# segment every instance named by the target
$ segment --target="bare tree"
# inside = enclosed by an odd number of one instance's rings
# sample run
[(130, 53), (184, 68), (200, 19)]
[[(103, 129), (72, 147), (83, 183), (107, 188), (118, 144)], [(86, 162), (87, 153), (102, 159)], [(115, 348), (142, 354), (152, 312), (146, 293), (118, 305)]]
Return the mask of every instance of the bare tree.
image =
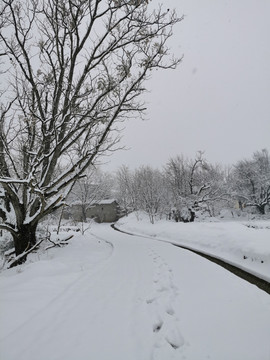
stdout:
[[(28, 0), (24, 1), (12, 0), (2, 0), (0, 11), (1, 15), (0, 54), (5, 58), (6, 68), (1, 82), (9, 81), (9, 86), (2, 97), (2, 108), (0, 130), (0, 185), (0, 215), (4, 223), (0, 227), (11, 232), (17, 256), (36, 243), (36, 226), (42, 218), (64, 204), (64, 200), (74, 181), (79, 179), (100, 154), (112, 149), (117, 140), (117, 122), (135, 116), (142, 116), (145, 107), (140, 96), (146, 91), (143, 85), (153, 69), (171, 69), (176, 67), (180, 60), (169, 56), (167, 41), (172, 35), (172, 26), (181, 20), (174, 12), (160, 6), (156, 9), (146, 1), (108, 0)], [(26, 257), (20, 257), (20, 262), (24, 261)]]
[(182, 197), (186, 197), (190, 194), (189, 177), (189, 169), (188, 160), (182, 156), (178, 155), (173, 158), (170, 158), (165, 166), (164, 171), (164, 175), (166, 178), (166, 182), (171, 192), (175, 202), (178, 198)]
[(194, 159), (186, 159), (182, 156), (176, 156), (175, 158), (171, 158), (166, 165), (164, 171), (167, 183), (171, 193), (171, 203), (178, 208), (186, 207), (205, 208), (212, 216), (214, 213), (214, 209), (217, 203), (220, 203), (228, 200), (229, 195), (225, 185), (225, 178), (224, 171), (220, 165), (215, 165), (209, 164), (203, 156), (203, 152), (199, 151)]
[(206, 167), (202, 152), (198, 152), (197, 156), (193, 159), (184, 158), (181, 154), (181, 156), (177, 155), (175, 158), (171, 158), (167, 163), (164, 170), (167, 181), (168, 186), (169, 186), (174, 197), (174, 201), (177, 205), (179, 199), (187, 199), (194, 198), (201, 193), (206, 186), (204, 183), (204, 175)]
[(75, 185), (72, 189), (67, 199), (68, 205), (79, 205), (81, 212), (81, 217), (82, 221), (86, 221), (87, 217), (87, 209), (93, 204), (105, 199), (111, 198), (112, 196), (113, 179), (110, 174), (104, 173), (98, 169), (94, 168), (89, 168), (86, 173), (84, 178), (77, 181)]
[(213, 165), (205, 161), (201, 165), (202, 167), (197, 175), (199, 179), (198, 183), (199, 185), (196, 189), (196, 193), (193, 194), (194, 204), (199, 209), (203, 209), (207, 211), (210, 216), (214, 216), (225, 206), (227, 206), (230, 200), (230, 193), (229, 193), (226, 181), (225, 169), (221, 165), (217, 164)]
[(153, 224), (155, 221), (155, 217), (164, 213), (164, 208), (166, 203), (167, 203), (164, 179), (161, 172), (157, 169), (154, 169), (149, 166), (142, 166), (134, 172), (134, 186), (136, 189), (137, 208), (144, 211), (148, 214), (150, 221)]
[(131, 212), (137, 210), (137, 191), (134, 182), (134, 174), (130, 170), (128, 167), (123, 165), (117, 172), (116, 174), (117, 190), (117, 198), (119, 202), (120, 205), (124, 211), (126, 215)]
[(122, 166), (117, 172), (118, 198), (120, 204), (127, 214), (130, 212), (140, 210), (145, 211), (148, 215), (151, 223), (154, 223), (156, 215), (162, 216), (168, 209), (168, 198), (167, 189), (163, 175), (158, 169), (154, 169), (149, 166), (142, 166), (132, 172), (126, 166)]
[(260, 214), (265, 214), (266, 205), (270, 206), (270, 157), (267, 150), (263, 149), (254, 153), (252, 159), (240, 160), (235, 166), (232, 176), (232, 187), (234, 195), (242, 205), (256, 207)]

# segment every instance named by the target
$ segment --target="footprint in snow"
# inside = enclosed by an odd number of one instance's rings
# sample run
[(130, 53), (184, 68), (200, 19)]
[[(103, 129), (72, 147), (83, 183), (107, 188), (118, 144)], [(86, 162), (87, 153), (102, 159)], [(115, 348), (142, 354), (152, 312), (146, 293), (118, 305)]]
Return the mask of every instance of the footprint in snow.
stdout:
[(169, 315), (173, 316), (175, 313), (173, 308), (169, 303), (166, 308), (166, 313)]
[(183, 346), (185, 342), (183, 337), (178, 328), (174, 327), (170, 329), (169, 328), (166, 335), (165, 336), (166, 341), (170, 344), (173, 349), (177, 349), (182, 346)]
[(146, 303), (148, 304), (152, 304), (156, 299), (155, 297), (148, 297), (150, 298), (146, 299)]
[(153, 332), (156, 333), (160, 331), (163, 325), (163, 321), (161, 320), (157, 321), (159, 322), (154, 323), (153, 328)]

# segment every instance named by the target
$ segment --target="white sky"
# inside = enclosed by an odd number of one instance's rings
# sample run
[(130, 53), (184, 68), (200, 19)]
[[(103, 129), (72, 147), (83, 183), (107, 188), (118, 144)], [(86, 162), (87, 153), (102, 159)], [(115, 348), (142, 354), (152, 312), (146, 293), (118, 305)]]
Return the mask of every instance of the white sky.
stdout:
[(110, 158), (110, 163), (104, 166), (104, 170), (113, 170), (124, 164), (132, 168), (148, 164), (154, 167), (162, 167), (170, 157), (180, 154), (193, 158), (198, 150), (205, 151), (205, 157), (212, 163), (232, 164), (241, 159), (251, 157), (254, 151), (270, 147), (270, 0), (165, 0), (164, 7), (176, 8), (178, 15), (184, 14), (186, 19), (174, 28), (174, 35), (171, 41), (174, 54), (180, 57), (184, 53), (184, 59), (176, 71), (155, 71), (153, 78), (146, 84), (151, 93), (147, 95), (148, 108), (147, 115), (148, 121), (131, 120), (127, 123), (120, 146), (126, 146), (130, 150), (116, 152)]

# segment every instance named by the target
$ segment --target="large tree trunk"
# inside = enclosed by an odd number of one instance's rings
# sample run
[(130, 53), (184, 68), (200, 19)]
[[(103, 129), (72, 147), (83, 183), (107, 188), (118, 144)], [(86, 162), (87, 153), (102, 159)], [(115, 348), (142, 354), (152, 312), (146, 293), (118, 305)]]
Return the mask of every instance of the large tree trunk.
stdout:
[[(13, 238), (16, 256), (20, 255), (36, 244), (36, 232), (37, 224), (25, 224), (27, 225), (22, 225), (18, 227), (18, 232), (15, 234), (13, 234)], [(25, 262), (27, 256), (23, 256), (19, 261), (20, 264)]]
[(258, 209), (260, 214), (263, 215), (265, 215), (265, 204), (261, 205), (257, 205), (257, 209)]

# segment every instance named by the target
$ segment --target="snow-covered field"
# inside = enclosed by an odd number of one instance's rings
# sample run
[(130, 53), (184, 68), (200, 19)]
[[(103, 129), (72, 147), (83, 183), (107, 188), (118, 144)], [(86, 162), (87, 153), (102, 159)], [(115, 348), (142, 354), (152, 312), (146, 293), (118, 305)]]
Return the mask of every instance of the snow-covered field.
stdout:
[(210, 222), (179, 223), (163, 220), (157, 220), (154, 225), (150, 223), (147, 215), (141, 212), (136, 214), (135, 213), (123, 218), (117, 223), (117, 227), (121, 230), (140, 235), (148, 236), (153, 238), (180, 244), (227, 261), (260, 277), (270, 282), (270, 220), (247, 220), (243, 219), (237, 220), (223, 221), (216, 219)]
[[(189, 360), (270, 360), (270, 296), (262, 291), (203, 258), (165, 242), (123, 234), (112, 230), (109, 225), (95, 224), (85, 234), (76, 236), (62, 249), (54, 248), (31, 255), (27, 263), (19, 267), (3, 271), (0, 275), (0, 360), (6, 360)], [(215, 239), (215, 235), (226, 240), (224, 223), (205, 224), (170, 224), (175, 234), (177, 225), (179, 235), (187, 241), (192, 238), (195, 244), (205, 237)], [(169, 226), (162, 224), (151, 225), (155, 232), (150, 234), (147, 229), (147, 223), (131, 217), (120, 221), (120, 227), (161, 238), (168, 235), (170, 240), (174, 237), (168, 233)], [(250, 231), (256, 231), (258, 242), (261, 238), (260, 234), (270, 230), (251, 229), (243, 226), (243, 236)], [(237, 239), (242, 232), (236, 227), (237, 233), (233, 239)], [(230, 234), (235, 234), (232, 226)], [(214, 242), (213, 248), (219, 248)]]

